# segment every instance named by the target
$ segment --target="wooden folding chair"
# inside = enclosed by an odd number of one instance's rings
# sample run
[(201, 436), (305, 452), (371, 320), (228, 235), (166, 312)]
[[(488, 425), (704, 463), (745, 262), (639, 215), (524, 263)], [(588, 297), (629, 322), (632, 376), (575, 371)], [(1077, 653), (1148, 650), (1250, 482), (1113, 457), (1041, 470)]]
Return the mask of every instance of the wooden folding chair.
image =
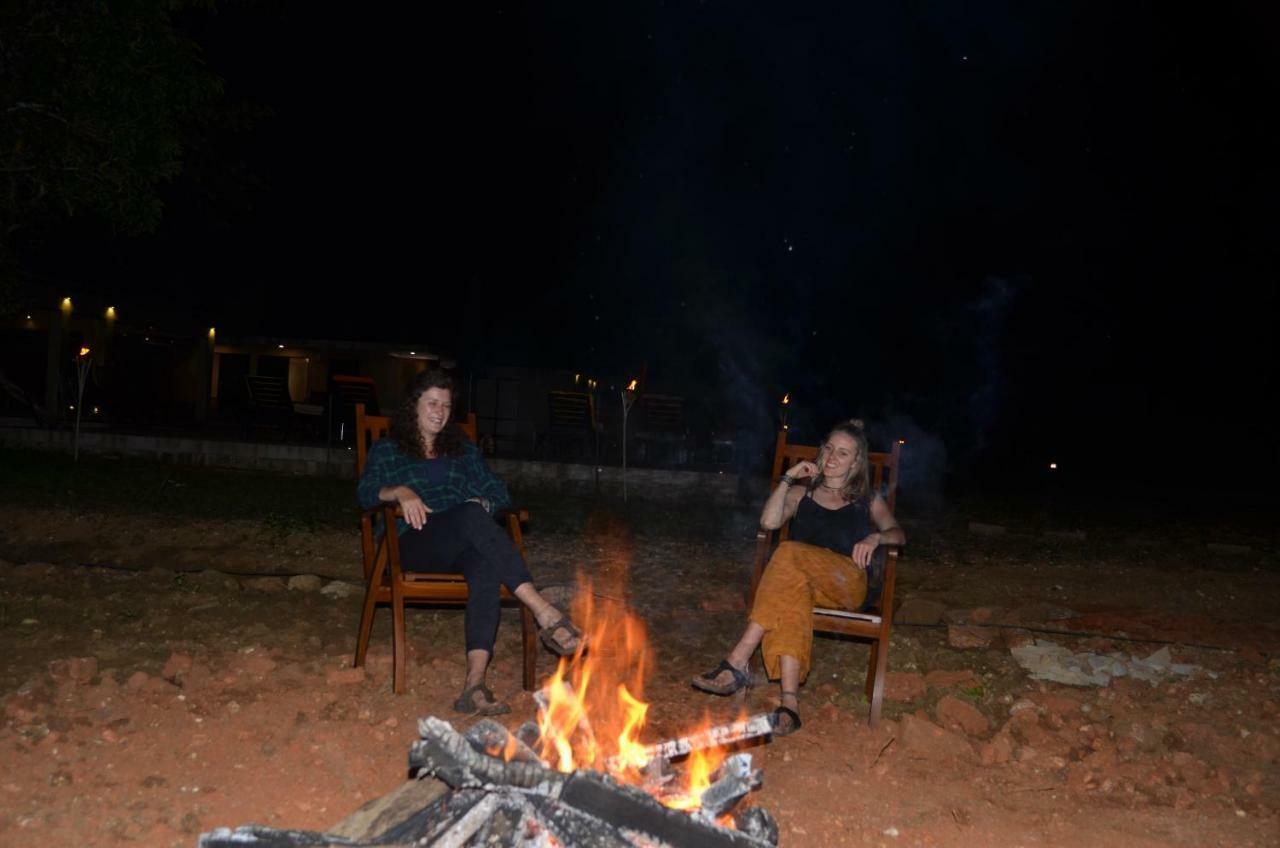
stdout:
[[(405, 687), (406, 651), (404, 606), (407, 602), (462, 606), (468, 601), (468, 589), (462, 573), (406, 571), (402, 569), (395, 520), (401, 513), (397, 504), (385, 503), (363, 511), (360, 520), (361, 546), (366, 589), (360, 622), (354, 667), (364, 665), (375, 611), (379, 604), (391, 605), (393, 620), (393, 687), (396, 694), (403, 693)], [(390, 428), (390, 417), (366, 415), (364, 404), (355, 406), (357, 475), (363, 473), (369, 449), (376, 440), (385, 436)], [(536, 634), (534, 618), (527, 607), (520, 603), (523, 659), (523, 688), (530, 692), (535, 688)], [(525, 510), (501, 510), (496, 517), (502, 521), (521, 555), (525, 555), (521, 526), (530, 517)], [(471, 414), (457, 425), (474, 442), (477, 436), (475, 414)], [(516, 601), (504, 586), (500, 591), (503, 601)], [(379, 518), (385, 531), (379, 540), (374, 531)]]
[[(860, 612), (815, 607), (813, 611), (814, 632), (840, 634), (871, 640), (865, 693), (870, 703), (869, 725), (875, 728), (881, 713), (892, 617), (897, 561), (901, 553), (901, 545), (887, 547), (882, 591), (878, 602), (872, 609)], [(895, 513), (897, 484), (901, 443), (896, 441), (891, 452), (869, 452), (869, 488), (872, 493), (882, 493), (891, 511)], [(812, 460), (817, 457), (819, 446), (788, 443), (786, 429), (778, 432), (770, 482), (775, 486), (784, 471), (803, 460)], [(748, 599), (748, 610), (752, 608), (761, 577), (777, 543), (787, 539), (790, 527), (789, 521), (777, 531), (758, 529), (756, 552)]]

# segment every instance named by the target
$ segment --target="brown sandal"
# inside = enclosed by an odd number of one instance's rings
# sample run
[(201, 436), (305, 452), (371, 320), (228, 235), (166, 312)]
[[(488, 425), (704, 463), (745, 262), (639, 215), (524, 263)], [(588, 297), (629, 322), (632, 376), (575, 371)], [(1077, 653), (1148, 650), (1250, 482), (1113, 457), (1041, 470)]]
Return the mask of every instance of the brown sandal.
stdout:
[[(453, 704), (453, 708), (456, 712), (470, 716), (490, 716), (506, 714), (511, 712), (511, 706), (496, 700), (492, 692), (483, 684), (477, 684), (464, 690), (457, 701)], [(478, 692), (485, 699), (478, 704), (475, 697)]]
[[(562, 615), (557, 621), (545, 627), (539, 628), (539, 638), (547, 648), (562, 657), (572, 657), (582, 645), (582, 633), (567, 617)], [(570, 647), (556, 640), (554, 634), (560, 630), (566, 630)]]

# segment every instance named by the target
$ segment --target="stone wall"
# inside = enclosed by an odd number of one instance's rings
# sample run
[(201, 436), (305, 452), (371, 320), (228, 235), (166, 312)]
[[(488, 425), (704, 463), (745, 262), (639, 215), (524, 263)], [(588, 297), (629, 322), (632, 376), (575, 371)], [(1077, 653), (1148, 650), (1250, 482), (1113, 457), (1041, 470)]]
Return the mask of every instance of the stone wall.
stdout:
[[(80, 437), (80, 453), (155, 459), (161, 462), (354, 479), (355, 458), (353, 449), (299, 445), (82, 431)], [(490, 458), (490, 467), (514, 489), (616, 498), (623, 496), (623, 473), (621, 467)], [(646, 500), (682, 501), (697, 498), (724, 504), (735, 503), (739, 496), (739, 477), (731, 473), (664, 469), (628, 468), (626, 472), (626, 495)], [(72, 432), (32, 428), (0, 427), (0, 446), (52, 450), (68, 453), (72, 452)]]

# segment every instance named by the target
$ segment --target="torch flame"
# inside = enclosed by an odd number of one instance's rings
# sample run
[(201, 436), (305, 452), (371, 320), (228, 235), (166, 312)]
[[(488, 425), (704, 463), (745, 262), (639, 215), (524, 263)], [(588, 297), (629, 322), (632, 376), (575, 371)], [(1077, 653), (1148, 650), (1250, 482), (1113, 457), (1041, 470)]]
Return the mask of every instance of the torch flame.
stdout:
[(787, 394), (784, 394), (784, 398), (782, 400), (782, 404), (784, 405), (788, 405), (789, 403), (789, 393), (785, 393)]
[(635, 391), (637, 384), (637, 379), (632, 379), (627, 387), (627, 391)]
[(83, 357), (87, 356), (90, 352), (90, 347), (81, 347), (79, 351), (79, 357)]

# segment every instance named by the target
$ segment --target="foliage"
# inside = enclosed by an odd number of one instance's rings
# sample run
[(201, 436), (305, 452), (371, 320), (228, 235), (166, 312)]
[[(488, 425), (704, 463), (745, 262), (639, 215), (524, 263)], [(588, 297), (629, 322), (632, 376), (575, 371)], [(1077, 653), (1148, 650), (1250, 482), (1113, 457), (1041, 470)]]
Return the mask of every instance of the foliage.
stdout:
[(95, 211), (122, 233), (136, 234), (153, 231), (161, 218), (162, 204), (154, 189), (180, 172), (183, 157), (182, 126), (221, 94), (221, 81), (204, 67), (197, 44), (174, 28), (171, 16), (181, 8), (200, 4), (170, 0), (12, 0), (0, 5), (0, 206), (5, 239), (22, 225), (52, 214), (72, 215), (83, 210)]

